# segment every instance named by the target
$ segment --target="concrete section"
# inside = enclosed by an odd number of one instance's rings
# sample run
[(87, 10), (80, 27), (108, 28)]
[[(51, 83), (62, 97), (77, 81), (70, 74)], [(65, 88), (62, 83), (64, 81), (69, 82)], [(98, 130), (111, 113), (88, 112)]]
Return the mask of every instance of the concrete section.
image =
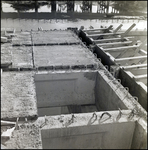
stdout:
[(26, 117), (27, 118), (29, 119), (37, 117), (37, 112), (36, 97), (35, 88), (34, 77), (33, 79), (34, 73), (32, 72), (2, 72), (1, 79), (1, 118), (3, 119), (12, 120), (10, 119), (16, 120), (17, 117), (22, 118)]
[(34, 46), (34, 57), (35, 67), (48, 66), (69, 66), (86, 65), (92, 65), (96, 63), (95, 56), (86, 48), (81, 45), (57, 45), (53, 46)]
[(41, 72), (35, 74), (35, 81), (36, 87), (37, 99), (38, 107), (43, 107), (60, 106), (75, 105), (90, 104), (94, 104), (95, 102), (95, 95), (94, 91), (96, 80), (96, 78), (97, 72), (89, 71), (85, 70), (87, 71), (77, 71), (67, 72), (63, 71), (59, 72), (49, 72), (45, 73)]
[(12, 44), (15, 45), (32, 45), (31, 36), (31, 32), (26, 31), (22, 32), (21, 31), (17, 31), (15, 34), (15, 37), (12, 38)]
[(6, 44), (1, 44), (1, 67), (7, 67), (8, 65), (6, 64), (11, 64), (12, 62), (12, 55), (11, 54), (12, 50), (12, 46), (11, 48), (10, 43), (4, 43)]
[[(41, 133), (39, 127), (34, 124), (33, 122), (29, 122), (27, 123), (24, 121), (18, 123), (18, 127), (16, 128), (15, 129), (13, 133), (12, 132), (13, 136), (10, 139), (5, 141), (4, 144), (7, 148), (8, 149), (42, 149)], [(3, 139), (1, 139), (1, 143), (3, 143)], [(10, 128), (8, 125), (7, 128)], [(1, 128), (3, 128), (2, 126)]]
[(16, 46), (12, 47), (11, 45), (5, 44), (2, 47), (2, 52), (1, 50), (2, 58), (1, 62), (3, 65), (7, 63), (7, 62), (11, 62), (12, 64), (8, 67), (11, 68), (33, 68), (32, 55), (32, 47), (28, 46)]
[[(117, 118), (119, 112), (117, 111), (110, 111), (111, 118), (110, 118), (106, 115), (104, 115), (101, 120), (100, 117), (103, 113), (104, 112), (97, 112), (96, 114), (97, 118), (93, 117), (93, 113), (90, 113), (74, 114), (75, 118), (71, 123), (67, 120), (71, 120), (72, 115), (66, 115), (56, 116), (46, 117), (46, 121), (47, 121), (46, 125), (41, 129), (42, 139), (43, 149), (75, 149), (73, 148), (80, 149), (86, 148), (101, 149), (121, 149), (125, 148), (126, 149), (130, 149), (131, 147), (132, 140), (135, 127), (135, 120), (133, 119), (129, 122), (128, 118), (127, 117), (130, 112), (128, 109), (127, 111), (123, 111), (123, 113), (128, 115), (123, 115), (116, 123), (116, 116)], [(45, 119), (42, 117), (37, 120), (38, 124), (42, 124), (43, 123)]]
[(75, 43), (80, 43), (80, 39), (78, 39), (78, 38), (72, 31), (68, 30), (58, 30), (52, 31), (46, 30), (48, 31), (33, 31), (32, 33), (32, 37), (33, 43), (34, 45), (41, 44), (66, 44), (70, 43), (68, 44)]
[[(114, 110), (118, 110), (118, 108), (123, 109), (127, 109), (127, 108), (123, 101), (122, 100), (124, 97), (124, 95), (120, 96), (115, 92), (115, 89), (119, 88), (119, 84), (118, 81), (114, 81), (117, 82), (116, 85), (115, 85), (110, 81), (114, 79), (108, 79), (107, 76), (104, 75), (104, 76), (99, 73), (98, 72), (96, 84), (95, 91), (96, 95), (95, 93), (96, 105), (98, 109), (99, 110), (104, 111), (109, 110), (107, 111)], [(109, 85), (109, 81), (111, 85), (112, 83), (112, 85), (113, 86)], [(114, 85), (114, 89), (113, 87)]]
[(142, 88), (142, 86), (140, 86), (140, 85), (136, 83), (136, 81), (132, 79), (129, 75), (130, 74), (125, 73), (127, 72), (125, 71), (121, 69), (120, 69), (118, 77), (119, 78), (123, 79), (121, 81), (121, 82), (123, 86), (128, 87), (129, 87), (129, 91), (131, 94), (132, 95), (138, 97), (138, 101), (142, 106), (144, 108), (147, 110), (147, 91)]
[(141, 118), (137, 121), (136, 120), (135, 129), (132, 142), (131, 149), (147, 149), (147, 122), (145, 121)]

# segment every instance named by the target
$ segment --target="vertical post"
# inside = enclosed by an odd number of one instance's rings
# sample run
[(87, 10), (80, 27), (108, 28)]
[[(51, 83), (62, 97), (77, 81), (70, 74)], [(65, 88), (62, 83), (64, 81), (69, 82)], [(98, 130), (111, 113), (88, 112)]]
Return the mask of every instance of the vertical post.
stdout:
[(67, 12), (74, 12), (74, 1), (69, 1), (67, 0)]
[(51, 12), (56, 12), (56, 1), (51, 1)]
[(107, 13), (109, 13), (109, 1), (107, 1)]
[(1, 3), (1, 12), (3, 12), (2, 5), (2, 0)]
[(90, 9), (90, 13), (92, 13), (92, 1), (90, 1), (89, 4)]
[(38, 1), (36, 0), (35, 3), (35, 12), (38, 13)]

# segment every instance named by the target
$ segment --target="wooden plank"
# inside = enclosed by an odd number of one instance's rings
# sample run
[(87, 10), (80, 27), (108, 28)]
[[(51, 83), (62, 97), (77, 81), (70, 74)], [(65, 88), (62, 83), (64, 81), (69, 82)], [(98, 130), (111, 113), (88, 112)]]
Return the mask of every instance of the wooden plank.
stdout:
[(102, 46), (100, 47), (105, 46), (114, 46), (127, 44), (131, 44), (133, 42), (131, 41), (126, 41), (124, 42), (117, 42), (109, 43), (97, 44), (97, 46)]
[(111, 31), (110, 31), (113, 27), (111, 24), (109, 27), (104, 29), (105, 30), (95, 31), (88, 31), (84, 33), (88, 36), (89, 35), (98, 34), (107, 33), (111, 33)]
[(147, 58), (147, 56), (139, 56), (135, 57), (129, 57), (123, 58), (115, 59), (115, 62), (124, 61), (129, 60), (140, 59)]
[(121, 24), (112, 32), (115, 33), (124, 25)]
[(121, 36), (122, 38), (128, 34), (136, 25), (135, 23), (131, 25)]
[(96, 31), (101, 30), (105, 30), (107, 28), (98, 28), (94, 29), (89, 29), (83, 30), (83, 32)]
[(132, 46), (128, 46), (120, 47), (108, 48), (104, 49), (106, 48), (102, 49), (106, 52), (107, 51), (113, 51), (126, 50), (130, 49), (137, 48), (140, 46), (138, 45), (134, 45)]
[(142, 75), (134, 76), (135, 79), (138, 79), (147, 78), (147, 74)]
[(147, 51), (140, 49), (139, 52), (140, 54), (144, 54), (147, 55)]
[(16, 123), (15, 122), (5, 121), (1, 120), (1, 125), (15, 125)]
[(88, 37), (95, 37), (98, 36), (96, 37), (103, 36), (108, 36), (113, 35), (111, 36), (116, 35), (120, 35), (124, 33), (125, 32), (120, 32), (116, 33), (106, 33), (96, 34), (88, 35)]
[(147, 67), (147, 64), (139, 64), (137, 65), (124, 66), (120, 66), (120, 67), (126, 69), (124, 70), (128, 69), (139, 68), (143, 67)]
[[(105, 39), (97, 40), (93, 40), (96, 44), (99, 43), (111, 42), (116, 41), (116, 42), (125, 40), (126, 42), (128, 38), (129, 39), (134, 39), (134, 37), (124, 37), (123, 39), (121, 38), (113, 38)], [(127, 38), (127, 39), (126, 40), (126, 38)]]

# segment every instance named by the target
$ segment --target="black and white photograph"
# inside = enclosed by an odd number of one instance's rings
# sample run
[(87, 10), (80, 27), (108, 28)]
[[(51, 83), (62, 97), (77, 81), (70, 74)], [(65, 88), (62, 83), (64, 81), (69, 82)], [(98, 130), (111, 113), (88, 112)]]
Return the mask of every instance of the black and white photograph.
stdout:
[(9, 1), (1, 0), (1, 149), (147, 149), (147, 1), (91, 1), (85, 0), (81, 1), (75, 0), (40, 0), (15, 0)]

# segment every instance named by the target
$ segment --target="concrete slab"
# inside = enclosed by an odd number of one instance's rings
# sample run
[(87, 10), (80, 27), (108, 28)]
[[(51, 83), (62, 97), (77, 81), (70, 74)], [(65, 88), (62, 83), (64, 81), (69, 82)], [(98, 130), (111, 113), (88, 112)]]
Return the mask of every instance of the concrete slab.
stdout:
[(25, 71), (27, 72), (2, 72), (1, 79), (1, 118), (7, 120), (12, 120), (10, 119), (16, 120), (17, 117), (22, 118), (23, 118), (25, 117), (29, 119), (38, 117), (37, 116), (37, 111), (35, 87), (34, 78), (33, 79), (34, 73), (32, 72)]
[(33, 68), (32, 50), (32, 47), (28, 46), (14, 46), (8, 45), (4, 45), (2, 46), (2, 50), (1, 52), (2, 56), (1, 56), (2, 58), (1, 63), (4, 64), (7, 62), (11, 62), (12, 64), (12, 65), (8, 67), (10, 68)]
[[(40, 128), (33, 123), (31, 122), (27, 123), (25, 122), (21, 123), (19, 122), (18, 126), (13, 132), (13, 136), (5, 142), (3, 143), (6, 145), (7, 149), (42, 149), (42, 144), (41, 137)], [(2, 139), (1, 143), (3, 141)]]
[(12, 39), (12, 44), (15, 45), (32, 45), (31, 34), (31, 32), (27, 31), (22, 31), (24, 32), (18, 31), (16, 31), (15, 35)]
[(82, 42), (80, 40), (72, 31), (68, 30), (58, 30), (52, 31), (46, 30), (48, 31), (33, 31), (32, 34), (32, 38), (33, 42), (35, 45), (38, 44), (59, 44), (63, 43), (67, 44), (70, 43), (68, 44), (73, 43), (78, 43)]
[(67, 66), (85, 65), (92, 65), (96, 63), (96, 60), (94, 55), (86, 48), (81, 45), (58, 45), (54, 46), (34, 46), (34, 59), (35, 67), (48, 66), (56, 66), (61, 65), (59, 66), (64, 66), (69, 65)]
[(1, 65), (5, 65), (5, 64), (13, 62), (12, 61), (12, 57), (11, 53), (12, 51), (12, 47), (10, 43), (4, 43), (6, 44), (1, 44)]

